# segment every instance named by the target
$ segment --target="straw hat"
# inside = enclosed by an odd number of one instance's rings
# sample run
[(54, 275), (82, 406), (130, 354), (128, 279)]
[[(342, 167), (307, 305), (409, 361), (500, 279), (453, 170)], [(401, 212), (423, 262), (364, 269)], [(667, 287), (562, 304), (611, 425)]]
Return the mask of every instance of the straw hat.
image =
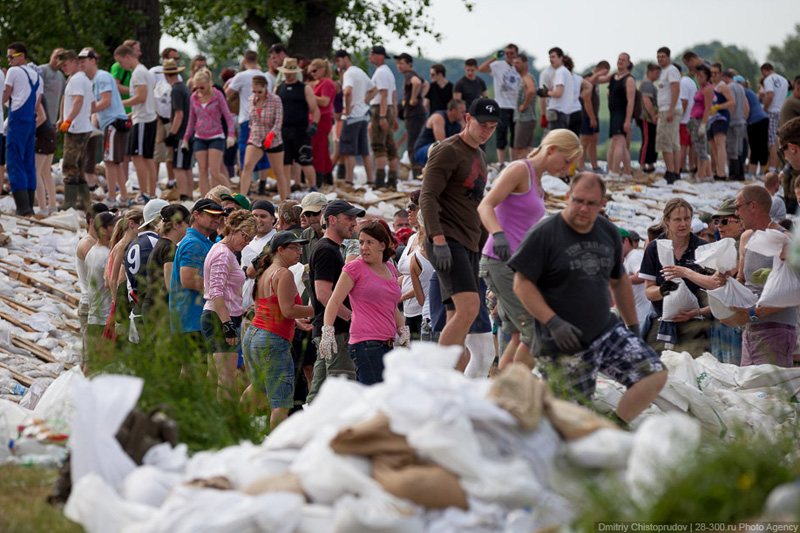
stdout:
[(291, 73), (299, 73), (303, 71), (298, 65), (297, 58), (285, 57), (282, 66), (277, 69), (284, 74)]
[(185, 70), (185, 67), (177, 65), (177, 61), (175, 59), (169, 58), (164, 60), (162, 64), (163, 68), (163, 74), (168, 75), (177, 74)]

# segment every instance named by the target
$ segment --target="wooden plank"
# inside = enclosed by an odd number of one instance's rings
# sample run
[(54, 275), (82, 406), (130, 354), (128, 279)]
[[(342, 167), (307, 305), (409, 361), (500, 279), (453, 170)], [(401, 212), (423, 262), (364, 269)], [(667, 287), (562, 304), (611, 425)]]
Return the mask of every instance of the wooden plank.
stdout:
[[(5, 296), (0, 295), (0, 299), (8, 305), (13, 308), (28, 315), (32, 315), (39, 312), (39, 311), (24, 304), (15, 301)], [(75, 333), (80, 333), (80, 328), (63, 321), (63, 326)]]
[(34, 332), (35, 330), (27, 324), (1, 311), (0, 312), (0, 318), (28, 332)]
[(37, 358), (47, 363), (54, 363), (63, 364), (65, 369), (68, 369), (75, 365), (68, 363), (63, 363), (54, 358), (46, 349), (26, 339), (12, 335), (11, 338), (13, 345), (26, 350), (30, 351), (31, 354)]
[(75, 233), (75, 229), (68, 226), (34, 218), (30, 218), (21, 216), (11, 213), (4, 213), (5, 216), (13, 217), (29, 224), (35, 224), (56, 229), (67, 231), (71, 233)]
[[(30, 387), (34, 380), (16, 371), (10, 367), (0, 362), (0, 369), (4, 369), (8, 371), (12, 376), (15, 380), (19, 382), (26, 387)], [(55, 375), (50, 377), (56, 377)]]
[(40, 279), (31, 276), (12, 267), (16, 267), (16, 265), (0, 258), (0, 269), (8, 273), (10, 277), (19, 281), (26, 285), (46, 291), (69, 305), (78, 306), (80, 301), (79, 297), (52, 285)]
[(75, 269), (70, 267), (66, 265), (62, 265), (51, 263), (37, 259), (33, 258), (23, 257), (23, 261), (28, 264), (37, 264), (42, 266), (46, 268), (50, 268), (63, 270), (71, 274), (77, 278), (77, 273)]

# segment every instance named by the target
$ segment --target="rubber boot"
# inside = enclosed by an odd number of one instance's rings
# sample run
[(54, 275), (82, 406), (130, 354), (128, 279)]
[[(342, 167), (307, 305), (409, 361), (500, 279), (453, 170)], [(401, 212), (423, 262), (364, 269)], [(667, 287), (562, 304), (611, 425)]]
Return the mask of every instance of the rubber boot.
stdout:
[(34, 214), (30, 201), (28, 194), (28, 190), (21, 190), (13, 191), (12, 193), (16, 206), (16, 214), (20, 216), (30, 216)]
[(338, 164), (336, 168), (336, 179), (340, 180), (344, 180), (346, 176), (346, 170), (345, 165), (341, 164)]
[(378, 189), (386, 187), (386, 169), (377, 169), (376, 172), (376, 176), (374, 188)]
[(261, 196), (265, 196), (266, 194), (266, 178), (262, 177), (259, 181), (257, 192), (257, 195)]
[(77, 195), (76, 208), (83, 211), (87, 211), (91, 205), (91, 190), (87, 182), (82, 183), (78, 184), (78, 190)]
[(316, 182), (316, 188), (319, 189), (323, 186), (324, 182), (324, 174), (318, 171), (315, 172)]
[(26, 192), (27, 192), (29, 200), (29, 204), (31, 207), (31, 211), (34, 211), (34, 206), (36, 205), (35, 190), (28, 189)]
[(388, 174), (387, 183), (387, 187), (391, 189), (395, 189), (395, 191), (397, 187), (398, 175), (398, 170), (389, 170)]
[(61, 210), (67, 210), (71, 208), (77, 208), (78, 189), (79, 185), (71, 183), (64, 183), (64, 201), (62, 205)]

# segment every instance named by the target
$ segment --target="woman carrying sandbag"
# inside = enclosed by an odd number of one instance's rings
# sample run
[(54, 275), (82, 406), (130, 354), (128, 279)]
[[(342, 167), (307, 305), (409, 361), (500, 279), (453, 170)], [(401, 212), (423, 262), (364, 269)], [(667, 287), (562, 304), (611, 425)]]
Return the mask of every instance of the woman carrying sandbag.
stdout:
[[(705, 317), (711, 316), (705, 295), (694, 280), (676, 277), (687, 272), (672, 267), (694, 267), (695, 253), (696, 248), (707, 243), (692, 233), (691, 226), (694, 208), (683, 198), (672, 198), (665, 205), (662, 217), (663, 233), (646, 248), (639, 275), (645, 282), (647, 298), (652, 302), (659, 320), (655, 320), (644, 338), (657, 352), (667, 348), (677, 351), (686, 351), (696, 358), (709, 348), (708, 331), (711, 323)], [(671, 242), (672, 265), (663, 266), (670, 257), (665, 257), (664, 251)]]

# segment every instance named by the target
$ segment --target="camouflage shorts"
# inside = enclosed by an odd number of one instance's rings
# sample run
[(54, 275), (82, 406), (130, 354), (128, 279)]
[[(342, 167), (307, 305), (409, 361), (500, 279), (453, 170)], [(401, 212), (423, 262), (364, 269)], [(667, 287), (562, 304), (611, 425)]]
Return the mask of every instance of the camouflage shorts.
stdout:
[(77, 184), (85, 182), (84, 169), (84, 159), (86, 155), (86, 149), (91, 133), (82, 133), (78, 134), (66, 133), (65, 138), (63, 151), (62, 170), (64, 178), (64, 182), (68, 184)]

